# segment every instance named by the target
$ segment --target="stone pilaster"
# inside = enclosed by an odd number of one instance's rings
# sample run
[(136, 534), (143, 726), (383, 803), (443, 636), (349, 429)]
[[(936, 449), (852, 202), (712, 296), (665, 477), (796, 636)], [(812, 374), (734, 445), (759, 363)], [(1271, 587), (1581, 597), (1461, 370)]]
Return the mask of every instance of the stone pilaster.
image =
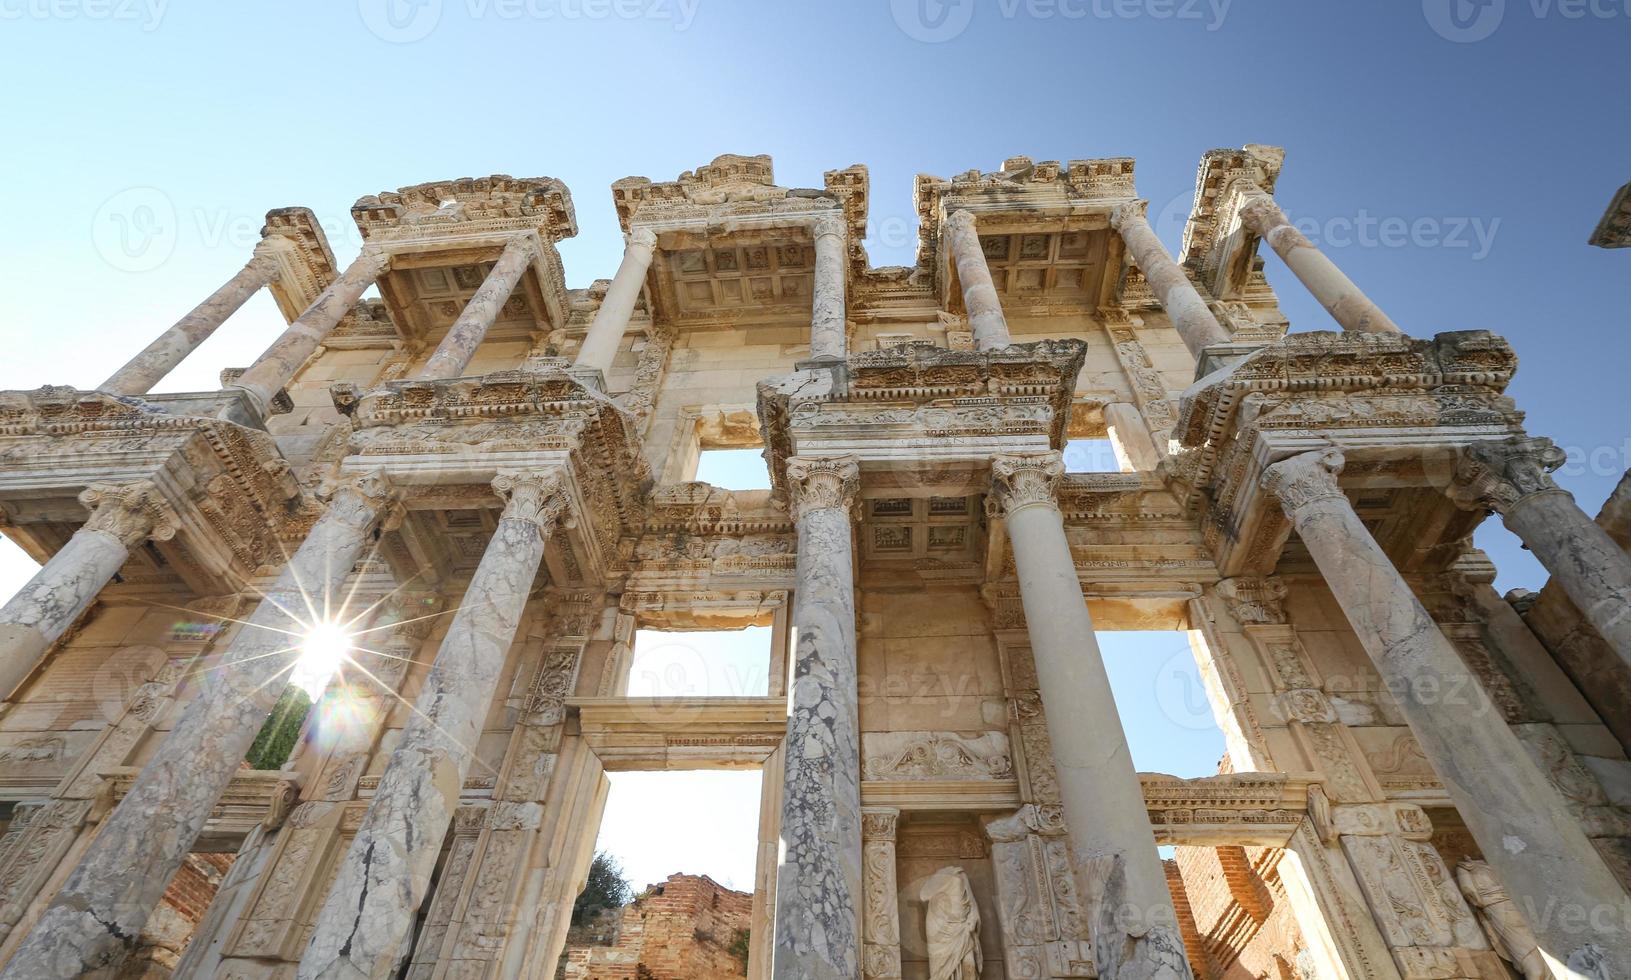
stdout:
[(815, 248), (814, 282), (812, 292), (811, 359), (842, 360), (847, 354), (846, 295), (845, 273), (846, 261), (846, 225), (841, 215), (830, 215), (820, 219), (812, 226)]
[(442, 380), (461, 376), (482, 341), (528, 267), (537, 255), (537, 244), (532, 237), (522, 237), (511, 241), (505, 248), (492, 269), (474, 294), (419, 374), (419, 380)]
[(93, 601), (128, 559), (130, 550), (146, 539), (167, 540), (176, 533), (176, 517), (158, 488), (148, 480), (126, 485), (93, 484), (80, 494), (80, 501), (92, 510), (89, 519), (69, 540), (0, 610), (0, 700), (11, 694), (34, 670), (47, 649), (87, 610)]
[(1270, 195), (1255, 186), (1238, 191), (1246, 197), (1238, 209), (1241, 223), (1268, 243), (1316, 299), (1346, 331), (1400, 333), (1400, 328), (1322, 252), (1292, 225)]
[(985, 826), (990, 842), (998, 912), (1008, 977), (1073, 978), (1096, 976), (1096, 967), (1072, 862), (1061, 809), (1057, 804), (1026, 804), (1010, 815), (987, 820)]
[(793, 623), (797, 636), (786, 743), (781, 830), (782, 858), (777, 874), (776, 931), (773, 976), (779, 980), (852, 980), (860, 974), (859, 908), (863, 885), (855, 609), (850, 511), (858, 488), (858, 466), (854, 457), (823, 459), (793, 457), (786, 462), (798, 543)]
[(100, 385), (99, 390), (118, 395), (144, 395), (177, 366), (261, 288), (278, 278), (278, 260), (269, 252), (257, 247), (255, 254), (241, 270)]
[(651, 229), (640, 227), (630, 232), (622, 261), (586, 334), (575, 362), (576, 367), (598, 370), (604, 374), (610, 370), (644, 284), (647, 271), (652, 261), (657, 240), (656, 234)]
[(1006, 347), (1011, 344), (1009, 329), (979, 239), (974, 216), (966, 210), (959, 210), (948, 216), (944, 226), (945, 239), (962, 286), (964, 302), (977, 349), (983, 351)]
[(1065, 469), (1059, 452), (999, 457), (992, 459), (993, 489), (1003, 513), (1012, 548), (1068, 834), (1081, 865), (1093, 947), (1101, 979), (1189, 980), (1190, 974), (1142, 792), (1130, 755), (1065, 533), (1055, 494)]
[[(1627, 897), (1476, 679), (1361, 522), (1336, 480), (1344, 461), (1339, 451), (1309, 452), (1274, 464), (1264, 473), (1263, 488), (1275, 494), (1479, 846), (1536, 928), (1542, 946), (1573, 970), (1584, 976), (1619, 976), (1631, 968), (1631, 938), (1626, 934)], [(1553, 914), (1563, 906), (1593, 918), (1589, 931), (1572, 927), (1573, 917)]]
[(390, 264), (389, 254), (375, 249), (365, 249), (268, 348), (232, 385), (247, 392), (264, 417), (276, 395), (288, 382)]
[(1204, 299), (1183, 270), (1166, 250), (1146, 219), (1144, 201), (1120, 205), (1112, 212), (1111, 223), (1121, 236), (1134, 262), (1143, 274), (1191, 354), (1199, 359), (1207, 347), (1229, 342), (1230, 336), (1213, 315)]
[(142, 769), (126, 796), (108, 817), (67, 881), (0, 975), (11, 980), (79, 976), (116, 966), (128, 953), (250, 747), (282, 689), (278, 679), (289, 670), (299, 650), (295, 638), (306, 629), (296, 614), (310, 608), (342, 608), (343, 586), (391, 498), (381, 479), (370, 475), (338, 488), (324, 513), (232, 641), (217, 668), (205, 673), (205, 683)]
[(862, 812), (863, 860), (864, 864), (862, 973), (864, 980), (891, 980), (902, 976), (898, 890), (896, 870), (896, 840), (900, 810), (889, 807), (866, 807)]
[(392, 974), (409, 952), (407, 942), (474, 755), (481, 729), (541, 563), (547, 539), (566, 506), (559, 475), (551, 474), (500, 474), (493, 487), (506, 501), (504, 512), (443, 641), (412, 716), (394, 750), (364, 820), (343, 861), (297, 973), (302, 978), (374, 977)]
[(1565, 593), (1622, 659), (1631, 665), (1631, 558), (1596, 521), (1580, 508), (1571, 494), (1557, 485), (1549, 474), (1565, 462), (1565, 453), (1545, 438), (1517, 438), (1495, 443), (1476, 443), (1465, 450), (1448, 493), (1460, 506), (1499, 513), (1505, 523), (1555, 578)]

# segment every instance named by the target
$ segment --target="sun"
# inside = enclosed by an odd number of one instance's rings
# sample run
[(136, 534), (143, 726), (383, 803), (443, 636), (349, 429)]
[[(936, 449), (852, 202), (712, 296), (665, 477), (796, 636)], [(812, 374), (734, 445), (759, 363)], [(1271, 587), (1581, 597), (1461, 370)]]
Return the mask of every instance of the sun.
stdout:
[(300, 654), (293, 668), (291, 682), (305, 689), (314, 700), (318, 697), (354, 647), (354, 638), (342, 625), (330, 622), (318, 622), (308, 629), (301, 644)]

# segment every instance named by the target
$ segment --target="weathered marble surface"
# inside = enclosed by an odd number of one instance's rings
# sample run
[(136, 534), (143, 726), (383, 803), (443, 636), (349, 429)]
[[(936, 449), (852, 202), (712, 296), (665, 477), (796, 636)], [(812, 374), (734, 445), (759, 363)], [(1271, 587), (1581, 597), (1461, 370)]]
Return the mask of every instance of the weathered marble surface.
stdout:
[(374, 476), (340, 487), (326, 510), (225, 652), (220, 666), (204, 675), (203, 690), (192, 700), (143, 768), (127, 795), (111, 813), (48, 908), (0, 974), (6, 980), (77, 977), (116, 967), (138, 940), (142, 929), (236, 771), (285, 684), (280, 681), (299, 654), (298, 638), (304, 627), (290, 612), (343, 605), (343, 586), (389, 500), (388, 488)]
[(863, 859), (864, 863), (862, 975), (865, 980), (893, 980), (902, 976), (902, 960), (897, 873), (896, 841), (900, 810), (890, 807), (867, 807), (862, 812)]
[(1032, 455), (997, 456), (992, 462), (994, 493), (1001, 504), (1011, 544), (1055, 765), (1057, 781), (1072, 848), (1081, 864), (1092, 942), (1102, 980), (1188, 980), (1190, 973), (1141, 787), (1128, 747), (1065, 533), (1055, 494), (1065, 469), (1057, 451)]
[(99, 389), (113, 394), (128, 395), (145, 394), (179, 364), (261, 288), (273, 282), (278, 276), (277, 260), (270, 253), (259, 250), (241, 270), (100, 385)]
[(264, 416), (274, 397), (288, 382), (367, 290), (389, 266), (390, 258), (385, 251), (366, 248), (267, 349), (232, 385), (247, 391)]
[(1121, 235), (1129, 252), (1191, 354), (1198, 358), (1208, 346), (1228, 342), (1231, 336), (1219, 323), (1183, 269), (1174, 261), (1148, 223), (1143, 201), (1119, 206), (1112, 213), (1112, 225)]
[(1081, 865), (1099, 974), (1105, 980), (1187, 980), (1190, 972), (1148, 814), (1098, 646), (1055, 495), (1066, 469), (1059, 452), (992, 458), (993, 488), (1005, 516), (1044, 709), (1072, 849)]
[(925, 936), (928, 944), (929, 980), (979, 980), (983, 958), (979, 936), (980, 917), (972, 887), (964, 869), (953, 866), (935, 872), (920, 886), (919, 897), (925, 907)]
[(961, 285), (970, 328), (974, 336), (977, 349), (984, 351), (1009, 346), (1011, 342), (1009, 329), (979, 240), (974, 215), (961, 209), (949, 216), (944, 225), (946, 242), (951, 252)]
[(407, 941), (472, 763), (481, 729), (541, 562), (547, 537), (565, 506), (558, 474), (503, 475), (494, 480), (494, 488), (508, 500), (505, 510), (442, 643), (411, 718), (395, 748), (374, 797), (329, 892), (297, 974), (302, 978), (370, 978), (392, 975), (409, 952)]
[[(1264, 472), (1263, 487), (1277, 496), (1414, 735), (1487, 859), (1530, 922), (1555, 968), (1564, 963), (1581, 976), (1631, 976), (1631, 935), (1627, 935), (1627, 896), (1477, 680), (1361, 522), (1336, 479), (1345, 462), (1340, 452), (1324, 449), (1277, 462)], [(1555, 914), (1560, 903), (1597, 917), (1588, 931), (1569, 926), (1576, 919)]]
[(630, 233), (623, 257), (605, 296), (584, 338), (574, 366), (606, 372), (610, 370), (645, 282), (646, 273), (652, 261), (657, 240), (655, 233), (646, 228), (635, 228)]
[(481, 285), (473, 295), (418, 375), (421, 380), (437, 380), (460, 377), (523, 275), (537, 254), (537, 243), (530, 237), (522, 237), (509, 242)]
[(842, 216), (832, 215), (818, 220), (812, 227), (816, 254), (812, 292), (811, 359), (842, 359), (847, 352), (846, 304), (845, 300), (846, 264), (845, 245), (846, 229)]
[(798, 530), (797, 586), (793, 622), (797, 635), (788, 725), (781, 834), (782, 856), (777, 875), (774, 977), (778, 980), (853, 980), (860, 972), (858, 908), (862, 891), (862, 852), (856, 636), (850, 508), (857, 488), (859, 470), (853, 457), (825, 460), (794, 457), (788, 461), (788, 475)]
[(1242, 223), (1268, 243), (1310, 292), (1346, 331), (1401, 333), (1399, 327), (1320, 250), (1293, 226), (1271, 196), (1259, 190), (1248, 190), (1238, 210)]
[(69, 540), (0, 610), (0, 700), (6, 697), (34, 670), (45, 651), (79, 618), (128, 559), (130, 549), (149, 537), (163, 541), (175, 535), (176, 519), (156, 486), (147, 480), (127, 485), (94, 484), (79, 497), (93, 511), (87, 521)]
[(1474, 444), (1465, 451), (1449, 494), (1462, 505), (1496, 512), (1553, 576), (1572, 602), (1624, 662), (1631, 666), (1631, 559), (1602, 526), (1581, 509), (1572, 494), (1558, 486), (1549, 474), (1564, 463), (1567, 455), (1545, 438), (1518, 438), (1495, 443)]

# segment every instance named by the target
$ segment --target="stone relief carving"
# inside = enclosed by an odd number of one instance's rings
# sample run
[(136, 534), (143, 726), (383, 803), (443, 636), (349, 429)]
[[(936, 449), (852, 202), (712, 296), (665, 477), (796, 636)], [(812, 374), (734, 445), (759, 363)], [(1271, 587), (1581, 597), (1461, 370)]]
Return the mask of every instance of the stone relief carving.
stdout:
[(867, 732), (863, 737), (863, 778), (871, 780), (897, 779), (903, 780), (1012, 778), (1013, 768), (1006, 735), (997, 732), (968, 736), (952, 732), (905, 732)]

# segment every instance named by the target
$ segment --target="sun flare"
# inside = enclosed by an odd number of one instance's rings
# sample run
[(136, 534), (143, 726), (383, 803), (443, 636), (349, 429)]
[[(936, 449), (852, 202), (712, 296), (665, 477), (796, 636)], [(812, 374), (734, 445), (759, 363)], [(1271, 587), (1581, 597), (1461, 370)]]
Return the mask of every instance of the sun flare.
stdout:
[(347, 658), (354, 645), (354, 638), (341, 624), (320, 621), (309, 628), (301, 644), (299, 657), (293, 669), (291, 682), (305, 689), (314, 700), (319, 696), (329, 680)]

